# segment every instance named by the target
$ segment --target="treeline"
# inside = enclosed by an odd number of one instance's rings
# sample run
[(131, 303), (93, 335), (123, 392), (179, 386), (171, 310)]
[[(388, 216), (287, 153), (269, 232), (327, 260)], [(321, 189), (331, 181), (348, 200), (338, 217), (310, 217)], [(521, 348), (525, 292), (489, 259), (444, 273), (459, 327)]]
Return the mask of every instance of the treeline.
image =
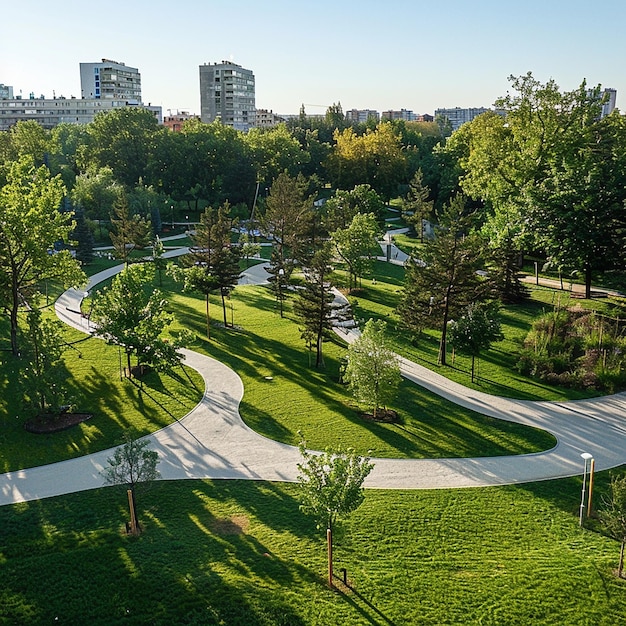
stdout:
[(61, 175), (73, 204), (84, 209), (89, 220), (108, 220), (113, 200), (122, 188), (127, 193), (131, 207), (139, 214), (155, 217), (156, 210), (162, 223), (187, 212), (198, 213), (207, 205), (217, 206), (227, 200), (244, 216), (257, 200), (263, 202), (274, 180), (282, 172), (307, 177), (312, 194), (326, 187), (350, 190), (359, 184), (368, 184), (387, 200), (398, 195), (419, 168), (426, 173), (427, 182), (436, 193), (439, 185), (435, 175), (439, 166), (433, 162), (433, 147), (443, 139), (439, 125), (434, 123), (404, 122), (383, 122), (373, 125), (348, 125), (338, 106), (323, 119), (304, 116), (270, 129), (255, 129), (245, 134), (217, 122), (207, 125), (195, 120), (186, 121), (181, 132), (175, 133), (158, 125), (152, 114), (142, 109), (125, 108), (100, 115), (89, 125), (62, 124), (48, 132), (33, 122), (20, 123), (0, 137), (0, 184), (6, 183), (7, 164), (29, 155), (36, 164), (45, 164), (53, 175)]

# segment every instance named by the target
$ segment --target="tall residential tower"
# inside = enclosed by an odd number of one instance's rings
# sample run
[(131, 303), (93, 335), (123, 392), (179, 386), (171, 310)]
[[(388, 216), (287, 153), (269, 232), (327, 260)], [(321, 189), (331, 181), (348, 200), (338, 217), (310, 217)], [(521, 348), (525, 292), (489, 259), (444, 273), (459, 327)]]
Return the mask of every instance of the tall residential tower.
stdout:
[(88, 99), (107, 99), (124, 100), (131, 104), (138, 104), (142, 103), (141, 94), (141, 77), (138, 69), (126, 66), (124, 63), (120, 63), (103, 58), (101, 63), (80, 63), (81, 97)]
[(255, 79), (252, 71), (231, 62), (224, 61), (220, 63), (206, 64), (199, 66), (200, 85), (201, 117), (202, 122), (209, 123), (219, 118), (224, 125), (231, 126), (238, 130), (246, 131), (255, 125)]

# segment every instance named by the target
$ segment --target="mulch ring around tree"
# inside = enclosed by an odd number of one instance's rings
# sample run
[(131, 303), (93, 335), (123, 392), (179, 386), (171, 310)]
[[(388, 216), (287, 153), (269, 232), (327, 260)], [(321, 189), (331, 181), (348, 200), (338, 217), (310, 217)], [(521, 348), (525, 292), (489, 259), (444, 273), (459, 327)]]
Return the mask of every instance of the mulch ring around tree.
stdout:
[(49, 414), (42, 414), (30, 419), (25, 422), (24, 427), (28, 432), (36, 434), (49, 434), (65, 430), (90, 419), (93, 414), (83, 413), (74, 413), (66, 412), (59, 415)]
[(364, 420), (383, 423), (396, 423), (400, 421), (398, 414), (395, 410), (389, 409), (384, 409), (380, 408), (382, 409), (378, 409), (375, 416), (370, 412), (361, 413), (360, 415)]

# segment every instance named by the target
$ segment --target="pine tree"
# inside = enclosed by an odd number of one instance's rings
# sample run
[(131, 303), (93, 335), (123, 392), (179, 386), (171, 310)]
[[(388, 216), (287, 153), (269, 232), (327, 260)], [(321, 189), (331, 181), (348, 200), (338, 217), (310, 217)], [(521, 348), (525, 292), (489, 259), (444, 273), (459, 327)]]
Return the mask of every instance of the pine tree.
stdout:
[(294, 311), (302, 323), (301, 335), (308, 345), (315, 348), (316, 352), (315, 366), (320, 367), (324, 365), (322, 346), (325, 334), (332, 330), (332, 321), (331, 314), (333, 309), (332, 304), (334, 298), (329, 280), (332, 270), (331, 264), (332, 256), (330, 245), (326, 244), (314, 255), (309, 266), (305, 271), (306, 281), (304, 287), (300, 292), (294, 304)]
[(405, 326), (417, 335), (425, 328), (441, 328), (439, 363), (446, 365), (446, 340), (449, 321), (472, 302), (481, 299), (489, 291), (490, 283), (478, 276), (477, 271), (482, 265), (482, 243), (478, 236), (470, 232), (472, 217), (465, 215), (465, 200), (458, 194), (443, 210), (435, 238), (426, 244), (421, 259), (412, 259), (407, 266), (403, 299), (399, 307), (399, 312)]
[(412, 225), (415, 231), (419, 236), (422, 244), (424, 240), (424, 231), (423, 222), (432, 214), (434, 202), (428, 200), (431, 191), (423, 184), (423, 175), (420, 168), (415, 174), (409, 185), (409, 190), (402, 204), (402, 213), (403, 217), (408, 223)]
[(151, 226), (149, 221), (137, 214), (133, 215), (130, 210), (127, 198), (125, 193), (121, 193), (115, 201), (111, 220), (112, 228), (110, 236), (117, 257), (123, 261), (127, 266), (129, 262), (131, 253), (136, 249), (143, 249), (149, 245), (151, 238)]
[(76, 209), (74, 213), (75, 228), (72, 234), (73, 241), (76, 241), (76, 259), (85, 265), (90, 263), (93, 259), (94, 236), (92, 231), (88, 224), (82, 209)]

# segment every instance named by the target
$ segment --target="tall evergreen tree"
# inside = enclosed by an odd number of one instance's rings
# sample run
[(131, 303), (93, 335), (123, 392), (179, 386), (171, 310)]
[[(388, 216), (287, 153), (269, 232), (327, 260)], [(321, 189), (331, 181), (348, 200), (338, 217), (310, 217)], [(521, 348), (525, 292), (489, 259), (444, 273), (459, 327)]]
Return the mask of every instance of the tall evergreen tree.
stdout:
[(190, 236), (194, 245), (185, 259), (186, 267), (175, 276), (184, 281), (185, 290), (199, 292), (205, 296), (207, 337), (210, 337), (210, 315), (209, 302), (210, 294), (219, 290), (222, 302), (224, 325), (227, 326), (226, 304), (225, 299), (236, 285), (240, 276), (239, 261), (242, 249), (231, 243), (231, 232), (237, 221), (230, 216), (230, 206), (227, 202), (218, 209), (206, 207), (195, 230)]
[(334, 299), (329, 279), (332, 272), (332, 247), (327, 243), (314, 254), (309, 265), (305, 270), (306, 281), (294, 304), (294, 311), (302, 324), (301, 335), (310, 347), (314, 347), (316, 352), (315, 366), (320, 368), (324, 365), (322, 348), (324, 337), (332, 328), (332, 303)]
[(300, 176), (294, 178), (283, 172), (277, 177), (272, 186), (267, 201), (266, 213), (259, 219), (261, 231), (272, 243), (277, 255), (277, 267), (284, 270), (285, 279), (287, 283), (296, 264), (307, 252), (313, 220), (312, 199), (307, 193), (307, 184), (304, 178)]
[(428, 200), (431, 191), (423, 184), (423, 175), (421, 169), (418, 169), (409, 184), (409, 189), (407, 195), (402, 204), (402, 215), (407, 222), (412, 225), (419, 237), (422, 243), (424, 240), (424, 228), (423, 223), (431, 214), (433, 210), (434, 202)]
[(126, 194), (122, 192), (115, 201), (111, 220), (112, 228), (110, 235), (111, 240), (117, 257), (123, 261), (125, 265), (129, 264), (131, 252), (137, 249), (142, 249), (148, 246), (151, 239), (151, 226), (149, 221), (137, 214), (133, 215), (129, 207)]
[(482, 243), (476, 234), (471, 233), (471, 216), (465, 215), (465, 199), (458, 194), (443, 210), (434, 239), (427, 244), (423, 251), (422, 259), (411, 259), (407, 266), (404, 293), (399, 309), (404, 325), (413, 332), (418, 334), (425, 328), (439, 328), (441, 332), (439, 363), (446, 365), (446, 341), (449, 321), (472, 302), (481, 299), (489, 291), (489, 282), (479, 277), (476, 271), (482, 267)]
[(72, 234), (72, 238), (76, 243), (76, 259), (85, 265), (90, 263), (93, 259), (94, 238), (93, 233), (85, 217), (84, 211), (80, 208), (74, 210), (74, 220), (76, 225)]

